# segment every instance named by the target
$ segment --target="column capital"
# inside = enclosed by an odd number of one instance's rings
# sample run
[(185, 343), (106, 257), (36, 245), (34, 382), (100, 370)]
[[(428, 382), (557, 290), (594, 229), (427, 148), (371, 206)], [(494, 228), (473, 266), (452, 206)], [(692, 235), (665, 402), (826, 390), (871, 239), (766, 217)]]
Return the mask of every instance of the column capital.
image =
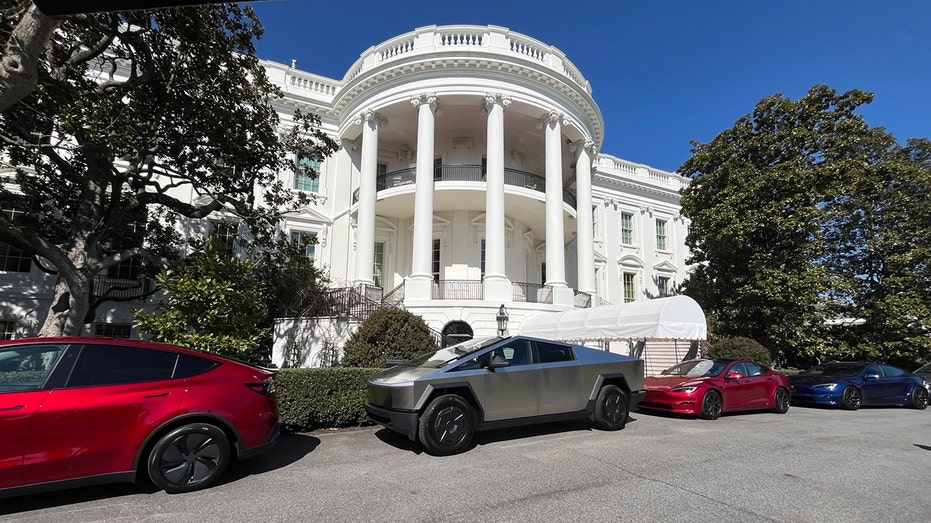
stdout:
[(436, 93), (422, 93), (414, 96), (410, 100), (413, 107), (418, 108), (422, 105), (426, 105), (429, 106), (431, 111), (437, 111), (438, 107), (438, 99)]
[(512, 103), (511, 97), (498, 93), (484, 93), (482, 101), (482, 110), (483, 114), (489, 112), (489, 106), (496, 104), (501, 105), (504, 109)]
[(551, 123), (557, 123), (561, 125), (566, 125), (568, 121), (564, 113), (560, 112), (561, 111), (552, 110), (542, 116), (538, 121), (536, 127), (538, 130), (542, 129), (547, 125)]
[(388, 127), (388, 120), (382, 115), (372, 110), (366, 110), (361, 112), (355, 119), (355, 123), (358, 124), (373, 122), (380, 127)]
[(580, 139), (569, 144), (569, 150), (574, 153), (574, 152), (583, 150), (589, 153), (593, 160), (597, 153), (597, 149), (594, 142), (591, 138)]

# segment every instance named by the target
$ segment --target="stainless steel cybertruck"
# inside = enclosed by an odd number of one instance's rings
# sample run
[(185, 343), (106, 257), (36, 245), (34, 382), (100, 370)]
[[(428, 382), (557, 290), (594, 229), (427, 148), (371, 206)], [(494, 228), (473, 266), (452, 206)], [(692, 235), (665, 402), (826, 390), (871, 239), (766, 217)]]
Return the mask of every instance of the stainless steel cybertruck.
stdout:
[(643, 398), (643, 360), (571, 344), (521, 336), (475, 339), (408, 361), (377, 374), (368, 381), (367, 412), (374, 421), (415, 441), (419, 440), (427, 452), (434, 455), (447, 455), (461, 452), (469, 447), (475, 431), (511, 426), (587, 417), (595, 427), (607, 430), (622, 430), (627, 420), (630, 406)]

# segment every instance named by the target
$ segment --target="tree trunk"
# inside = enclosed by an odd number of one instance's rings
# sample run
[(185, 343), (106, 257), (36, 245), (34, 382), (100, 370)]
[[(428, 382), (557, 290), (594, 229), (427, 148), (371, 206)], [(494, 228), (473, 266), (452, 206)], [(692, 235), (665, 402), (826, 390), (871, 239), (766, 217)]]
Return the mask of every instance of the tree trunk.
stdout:
[(3, 112), (30, 94), (36, 88), (38, 77), (38, 63), (52, 34), (59, 24), (58, 20), (47, 17), (32, 3), (12, 32), (0, 60), (0, 112)]
[(85, 318), (89, 308), (89, 296), (90, 290), (89, 279), (82, 275), (77, 278), (83, 282), (83, 288), (72, 289), (64, 277), (58, 275), (53, 294), (53, 299), (44, 323), (39, 332), (38, 336), (43, 337), (70, 336), (77, 336), (81, 334)]

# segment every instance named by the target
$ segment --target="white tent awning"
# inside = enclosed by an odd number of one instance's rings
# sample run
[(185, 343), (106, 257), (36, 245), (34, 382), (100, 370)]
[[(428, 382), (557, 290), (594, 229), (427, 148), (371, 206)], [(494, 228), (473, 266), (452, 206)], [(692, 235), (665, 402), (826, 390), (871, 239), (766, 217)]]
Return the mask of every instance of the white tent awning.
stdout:
[(691, 298), (684, 295), (633, 302), (622, 304), (601, 306), (588, 309), (576, 309), (562, 312), (537, 314), (523, 321), (518, 332), (523, 335), (566, 341), (602, 341), (640, 339), (702, 340), (707, 338), (707, 325), (702, 308)]

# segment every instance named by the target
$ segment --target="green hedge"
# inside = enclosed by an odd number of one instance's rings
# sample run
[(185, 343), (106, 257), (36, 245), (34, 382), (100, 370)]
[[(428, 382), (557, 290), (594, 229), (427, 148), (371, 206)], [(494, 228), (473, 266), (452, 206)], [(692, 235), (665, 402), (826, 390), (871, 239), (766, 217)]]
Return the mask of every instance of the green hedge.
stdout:
[(372, 425), (364, 409), (364, 403), (367, 398), (366, 380), (383, 369), (361, 368), (343, 368), (305, 368), (283, 369), (275, 376), (277, 401), (284, 429), (293, 432), (309, 431), (316, 429)]

